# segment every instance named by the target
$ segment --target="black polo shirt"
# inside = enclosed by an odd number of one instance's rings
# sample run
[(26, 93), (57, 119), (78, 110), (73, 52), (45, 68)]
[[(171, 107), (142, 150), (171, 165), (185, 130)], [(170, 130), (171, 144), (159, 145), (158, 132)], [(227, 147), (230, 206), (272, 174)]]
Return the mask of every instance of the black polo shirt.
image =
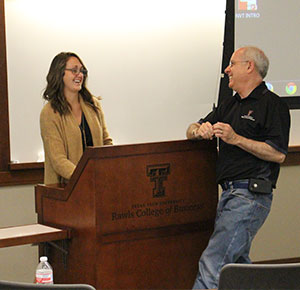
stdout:
[[(255, 88), (247, 98), (241, 99), (239, 94), (226, 98), (219, 106), (203, 119), (199, 120), (199, 123), (209, 121), (212, 125), (218, 122), (229, 123), (235, 132), (240, 135), (253, 140), (265, 142), (282, 153), (287, 154), (289, 137), (290, 121), (290, 117), (289, 110), (286, 104), (280, 97), (268, 90), (263, 81), (259, 86)], [(219, 154), (217, 166), (217, 182), (229, 181), (252, 178), (259, 178), (271, 181), (274, 188), (278, 177), (280, 164), (262, 160), (236, 146), (225, 143), (220, 138), (219, 147)]]

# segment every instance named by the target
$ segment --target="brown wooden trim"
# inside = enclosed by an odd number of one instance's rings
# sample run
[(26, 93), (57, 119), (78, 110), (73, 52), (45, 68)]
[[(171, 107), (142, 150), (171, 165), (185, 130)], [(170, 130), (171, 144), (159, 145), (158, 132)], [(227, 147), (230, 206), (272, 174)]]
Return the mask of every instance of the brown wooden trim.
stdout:
[(42, 162), (32, 162), (30, 163), (10, 163), (9, 165), (9, 169), (12, 170), (20, 170), (37, 169), (43, 169), (44, 167), (44, 163)]
[[(9, 170), (4, 171), (0, 171), (0, 186), (6, 186), (30, 184), (34, 184), (43, 183), (43, 163), (18, 163), (16, 164), (9, 164)], [(286, 160), (281, 166), (291, 166), (300, 165), (300, 146), (290, 146), (288, 154)]]
[(294, 153), (298, 152), (299, 154), (300, 150), (300, 146), (289, 146), (288, 150), (289, 154), (291, 152), (296, 152)]
[[(283, 166), (296, 165), (300, 165), (299, 159), (300, 157), (300, 146), (290, 146), (288, 149), (288, 154), (286, 159), (284, 163), (283, 162)], [(9, 163), (9, 170), (18, 170), (37, 169), (43, 169), (44, 167), (44, 162), (29, 162), (25, 163)]]
[(0, 186), (8, 186), (21, 185), (34, 184), (43, 183), (44, 177), (44, 170), (42, 169), (26, 169), (28, 170), (7, 171), (0, 171)]
[(0, 121), (0, 171), (8, 170), (8, 164), (10, 161), (10, 153), (9, 132), (9, 128), (8, 97), (7, 72), (6, 44), (5, 31), (5, 25), (4, 4), (4, 0), (1, 0), (0, 3), (0, 81), (0, 110), (1, 108)]
[(300, 146), (290, 146), (288, 150), (288, 154), (285, 161), (282, 165), (283, 166), (291, 166), (300, 165)]

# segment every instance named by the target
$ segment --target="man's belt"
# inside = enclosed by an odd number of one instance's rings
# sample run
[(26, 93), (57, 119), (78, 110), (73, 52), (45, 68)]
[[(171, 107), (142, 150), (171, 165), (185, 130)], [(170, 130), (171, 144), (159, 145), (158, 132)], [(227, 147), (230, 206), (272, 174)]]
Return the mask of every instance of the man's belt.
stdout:
[(244, 180), (229, 181), (225, 181), (221, 183), (221, 186), (223, 190), (233, 189), (240, 188), (248, 189), (249, 181), (249, 179), (242, 179)]
[(252, 192), (257, 193), (262, 193), (267, 194), (272, 192), (272, 185), (271, 181), (260, 179), (256, 179), (252, 178), (250, 179), (246, 179), (231, 181), (225, 181), (221, 183), (221, 186), (223, 190), (234, 189), (240, 188), (247, 189)]

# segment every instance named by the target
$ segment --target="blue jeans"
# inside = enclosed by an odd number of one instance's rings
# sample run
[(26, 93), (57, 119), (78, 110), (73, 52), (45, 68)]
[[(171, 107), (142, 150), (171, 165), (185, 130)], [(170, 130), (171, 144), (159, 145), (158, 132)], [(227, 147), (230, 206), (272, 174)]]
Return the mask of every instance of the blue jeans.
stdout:
[(211, 237), (207, 247), (203, 253), (199, 261), (199, 270), (194, 284), (193, 289), (209, 289), (218, 287), (219, 273), (224, 265), (230, 263), (251, 263), (249, 256), (251, 243), (255, 235), (266, 219), (270, 211), (273, 195), (272, 193), (266, 194), (256, 194), (249, 191), (244, 185), (243, 188), (235, 188), (231, 184), (227, 189), (223, 191), (218, 205), (214, 231)]

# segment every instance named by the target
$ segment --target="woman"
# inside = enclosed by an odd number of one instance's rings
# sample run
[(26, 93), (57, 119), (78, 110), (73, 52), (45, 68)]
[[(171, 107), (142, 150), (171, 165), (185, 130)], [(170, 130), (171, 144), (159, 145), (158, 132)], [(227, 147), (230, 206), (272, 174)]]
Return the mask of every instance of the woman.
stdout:
[(112, 145), (112, 141), (107, 130), (102, 109), (97, 99), (93, 97), (85, 85), (87, 76), (87, 71), (82, 61), (75, 53), (67, 52), (63, 52), (56, 55), (51, 64), (47, 77), (47, 86), (42, 97), (49, 102), (42, 109), (40, 116), (40, 125), (45, 154), (45, 167), (44, 184), (63, 183), (69, 180), (75, 169), (81, 157), (86, 146), (93, 146)]

